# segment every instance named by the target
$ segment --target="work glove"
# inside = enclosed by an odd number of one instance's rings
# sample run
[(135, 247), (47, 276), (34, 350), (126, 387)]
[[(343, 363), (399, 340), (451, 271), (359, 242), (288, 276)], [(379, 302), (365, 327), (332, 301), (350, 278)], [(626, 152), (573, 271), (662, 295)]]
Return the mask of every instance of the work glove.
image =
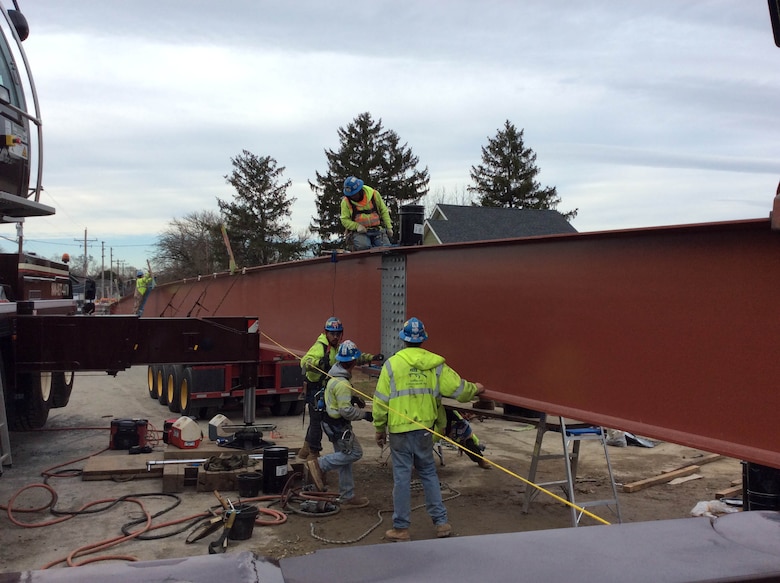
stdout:
[(373, 415), (371, 411), (368, 411), (363, 413), (363, 419), (367, 421), (372, 422), (373, 420)]
[(380, 448), (385, 446), (386, 442), (386, 434), (383, 430), (382, 432), (376, 432), (375, 439), (376, 443)]
[(387, 235), (391, 240), (394, 234), (394, 233), (392, 228), (389, 228), (385, 230)]
[(362, 409), (364, 408), (366, 404), (364, 399), (356, 395), (353, 395), (350, 401), (351, 405), (356, 406)]
[(356, 232), (361, 233), (366, 233), (367, 231), (366, 227), (360, 224), (358, 224), (356, 228)]

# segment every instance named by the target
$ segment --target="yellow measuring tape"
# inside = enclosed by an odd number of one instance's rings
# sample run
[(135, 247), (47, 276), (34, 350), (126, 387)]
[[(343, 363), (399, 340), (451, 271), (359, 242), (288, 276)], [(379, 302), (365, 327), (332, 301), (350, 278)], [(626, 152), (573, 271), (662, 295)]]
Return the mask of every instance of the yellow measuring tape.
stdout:
[[(556, 500), (605, 525), (610, 525), (611, 523), (602, 518), (556, 494), (526, 479), (505, 467), (470, 450), (445, 435), (440, 434), (434, 430), (423, 425), (417, 421), (412, 419), (400, 412), (393, 409), (387, 405), (381, 402), (376, 401), (371, 397), (353, 386), (352, 389), (362, 397), (385, 408), (409, 422), (419, 427), (432, 433), (432, 434), (471, 455), (475, 456), (497, 468), (509, 475), (534, 488)], [(261, 332), (264, 337), (287, 353), (291, 355), (300, 361), (301, 357), (277, 342), (266, 334)], [(311, 366), (326, 377), (331, 378), (327, 371), (323, 371), (314, 365)]]

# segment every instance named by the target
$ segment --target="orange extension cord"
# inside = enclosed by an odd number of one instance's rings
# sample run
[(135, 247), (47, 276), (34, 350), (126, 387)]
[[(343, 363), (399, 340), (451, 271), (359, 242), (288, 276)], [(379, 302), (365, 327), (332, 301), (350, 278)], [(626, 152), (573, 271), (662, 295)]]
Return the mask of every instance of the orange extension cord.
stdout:
[[(105, 448), (95, 453), (56, 465), (41, 472), (45, 483), (35, 483), (22, 487), (13, 494), (6, 505), (0, 504), (0, 509), (4, 510), (12, 524), (24, 528), (38, 528), (61, 523), (74, 517), (89, 509), (102, 504), (108, 508), (120, 502), (128, 502), (138, 505), (145, 517), (137, 522), (143, 524), (139, 529), (120, 536), (88, 544), (73, 550), (64, 557), (48, 563), (40, 568), (45, 569), (64, 563), (71, 567), (107, 560), (138, 561), (137, 557), (126, 555), (104, 555), (88, 558), (77, 562), (76, 559), (108, 549), (152, 531), (189, 522), (195, 523), (201, 519), (221, 514), (222, 510), (221, 506), (204, 512), (153, 525), (153, 517), (139, 498), (146, 495), (141, 495), (102, 499), (87, 503), (77, 510), (65, 512), (53, 510), (59, 498), (55, 489), (45, 482), (48, 478), (78, 477), (82, 471), (74, 469), (66, 472), (54, 472), (59, 468), (76, 463), (105, 452), (109, 448)], [(333, 495), (326, 493), (301, 494), (290, 488), (294, 474), (288, 481), (281, 495), (268, 495), (242, 499), (242, 502), (281, 502), (284, 508), (294, 497), (320, 500)], [(31, 489), (42, 489), (48, 492), (50, 496), (49, 502), (39, 507), (22, 509), (15, 508), (15, 503), (21, 494)], [(258, 508), (259, 513), (255, 521), (255, 525), (270, 526), (284, 524), (287, 520), (287, 515), (282, 511), (269, 508)], [(53, 514), (60, 513), (65, 515), (52, 519), (34, 523), (21, 521), (16, 517), (15, 513), (36, 513), (48, 510)], [(152, 429), (158, 436), (160, 431)], [(107, 428), (88, 428), (104, 430)], [(85, 428), (77, 428), (72, 430), (82, 430)]]

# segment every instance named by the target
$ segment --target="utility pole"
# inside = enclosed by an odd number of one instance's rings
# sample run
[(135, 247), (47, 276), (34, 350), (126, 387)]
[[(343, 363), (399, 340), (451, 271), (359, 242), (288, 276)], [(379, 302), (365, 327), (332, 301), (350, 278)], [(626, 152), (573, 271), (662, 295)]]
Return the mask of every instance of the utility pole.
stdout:
[(105, 298), (105, 291), (104, 287), (105, 273), (104, 265), (105, 253), (105, 242), (101, 240), (101, 298)]
[[(84, 245), (84, 270), (83, 274), (86, 279), (88, 272), (88, 244), (87, 246), (88, 241), (97, 241), (97, 239), (87, 239), (87, 229), (85, 228), (83, 241)], [(75, 241), (79, 241), (79, 239), (74, 239)]]

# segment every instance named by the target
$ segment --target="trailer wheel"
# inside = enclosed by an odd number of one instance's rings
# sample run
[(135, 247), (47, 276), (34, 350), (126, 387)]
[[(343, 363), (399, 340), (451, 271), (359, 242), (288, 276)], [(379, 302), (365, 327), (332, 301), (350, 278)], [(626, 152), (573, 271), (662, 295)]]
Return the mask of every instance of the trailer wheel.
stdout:
[(178, 389), (178, 396), (179, 412), (184, 416), (193, 416), (193, 408), (191, 398), (191, 391), (193, 387), (193, 382), (192, 371), (190, 367), (186, 366), (182, 370), (179, 378)]
[(39, 373), (26, 373), (17, 375), (17, 394), (22, 393), (25, 398), (14, 401), (14, 411), (9, 422), (9, 428), (16, 430), (24, 430), (37, 429), (43, 427), (48, 417), (52, 399), (52, 377), (50, 372), (43, 372)]
[(277, 416), (284, 416), (288, 415), (292, 401), (276, 401), (270, 408), (272, 415)]
[(73, 387), (74, 379), (74, 371), (68, 371), (66, 372), (56, 372), (52, 373), (52, 397), (51, 408), (61, 408), (66, 406), (69, 401)]
[(290, 416), (296, 416), (301, 415), (304, 411), (306, 404), (306, 400), (299, 400), (293, 401), (288, 414)]
[(155, 368), (155, 379), (157, 398), (158, 402), (162, 405), (167, 405), (168, 403), (167, 399), (165, 367), (162, 365), (157, 365)]
[(156, 367), (153, 365), (149, 365), (147, 372), (147, 385), (149, 397), (156, 400), (158, 396), (156, 384)]
[(219, 411), (219, 407), (215, 406), (209, 406), (205, 407), (199, 407), (197, 414), (198, 419), (203, 420), (209, 420), (213, 418), (217, 413)]
[(180, 386), (182, 373), (182, 367), (179, 365), (165, 365), (165, 388), (167, 395), (168, 407), (171, 412), (177, 413), (181, 412)]

